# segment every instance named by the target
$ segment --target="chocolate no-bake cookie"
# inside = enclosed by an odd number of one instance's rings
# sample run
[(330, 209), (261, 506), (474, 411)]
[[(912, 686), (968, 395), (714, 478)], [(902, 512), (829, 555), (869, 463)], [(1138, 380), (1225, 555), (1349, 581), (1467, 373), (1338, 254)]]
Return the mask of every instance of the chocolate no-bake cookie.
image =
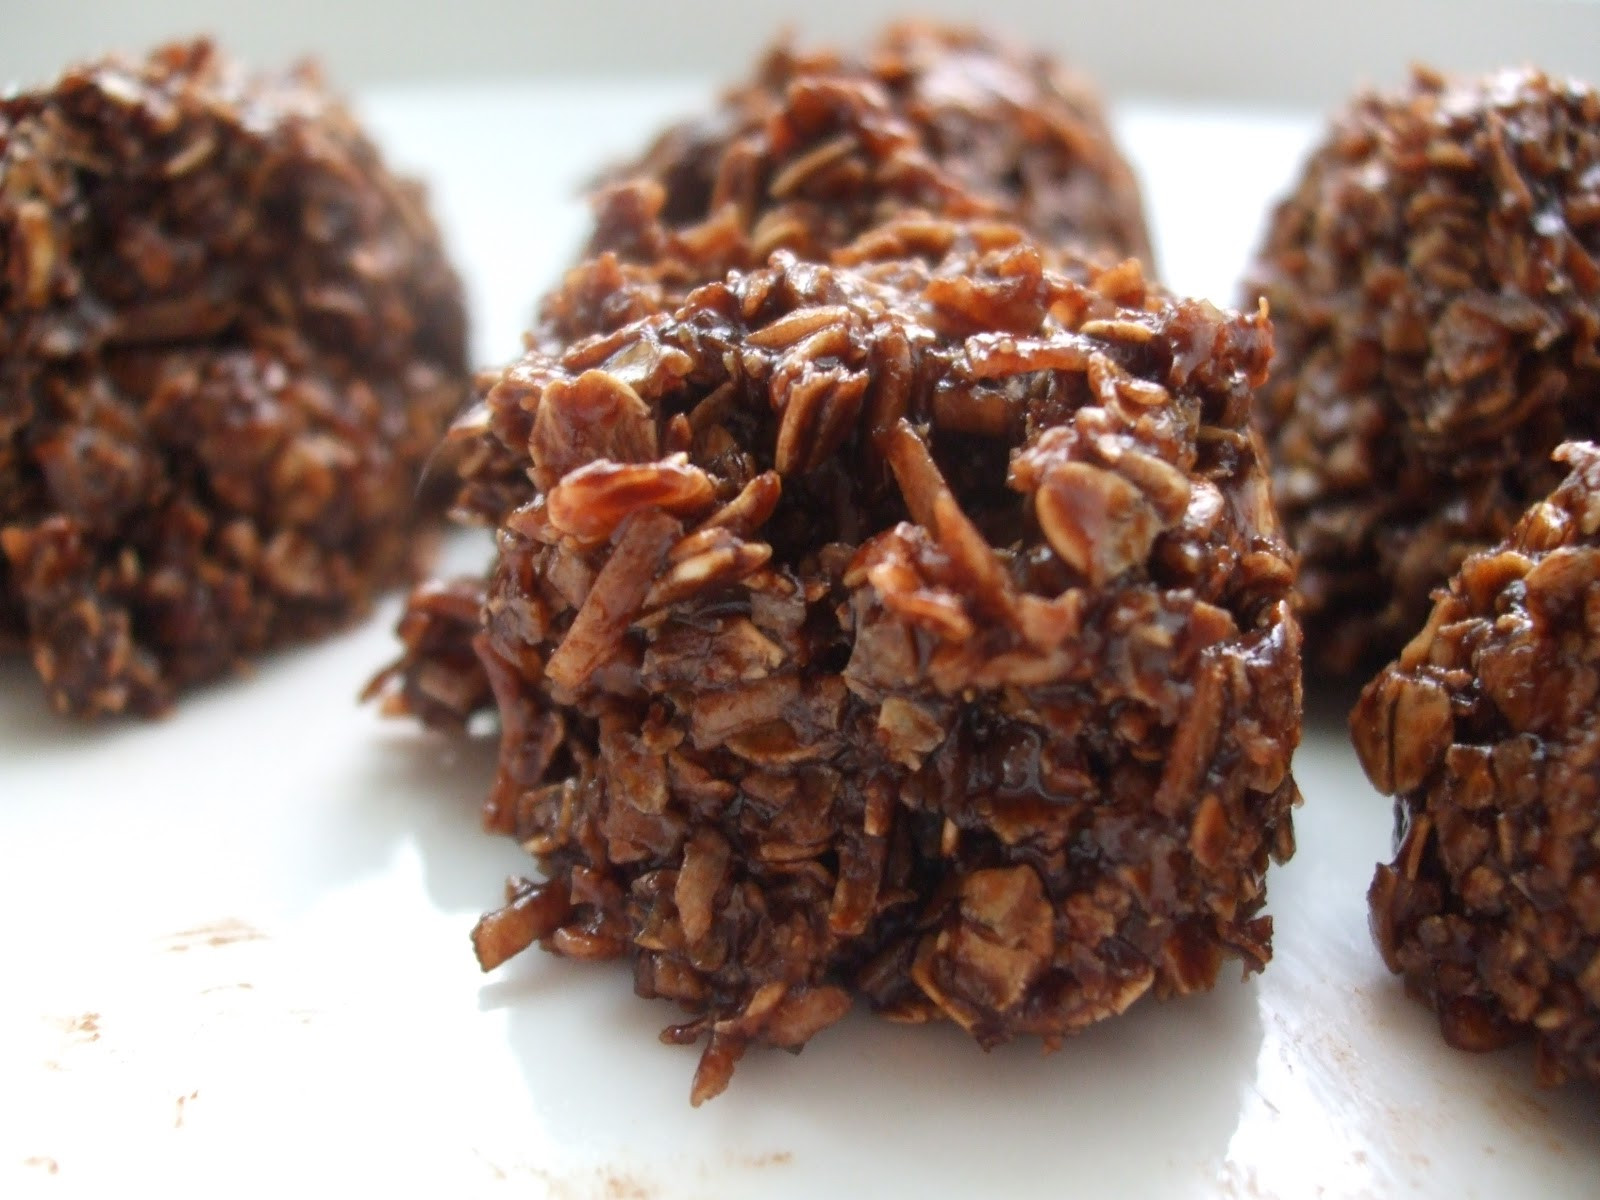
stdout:
[[(496, 528), (497, 555), (486, 585), (440, 584), (417, 592), (402, 627), (407, 657), (379, 682), (389, 708), (449, 729), (488, 707), (498, 711), (502, 753), (485, 821), (534, 853), (544, 880), (518, 880), (473, 936), (486, 969), (536, 943), (569, 957), (631, 959), (638, 993), (674, 999), (692, 1015), (669, 1038), (707, 1041), (692, 1099), (716, 1095), (748, 1043), (798, 1047), (861, 998), (899, 1020), (952, 1019), (986, 1045), (1031, 1033), (1052, 1043), (1140, 999), (1207, 990), (1229, 958), (1255, 971), (1270, 957), (1271, 922), (1262, 912), (1267, 861), (1292, 853), (1290, 757), (1299, 737), (1299, 629), (1288, 608), (1293, 576), (1250, 414), (1272, 348), (1268, 323), (1166, 295), (1130, 261), (1108, 269), (1046, 255), (1015, 227), (906, 218), (817, 265), (784, 253), (616, 327), (600, 313), (593, 336), (535, 349), (496, 377), (461, 426), (522, 466), (520, 494), (486, 458), (470, 459), (462, 509)], [(581, 313), (580, 293), (616, 265), (606, 258), (574, 273), (551, 304)]]
[(1439, 597), (1425, 628), (1366, 689), (1350, 719), (1355, 745), (1373, 785), (1397, 798), (1395, 863), (1378, 867), (1370, 892), (1373, 934), (1389, 968), (1436, 1009), (1447, 1042), (1476, 1051), (1532, 1036), (1539, 1080), (1549, 1085), (1573, 1078), (1600, 1081), (1600, 587), (1600, 447), (1571, 442), (1555, 454), (1572, 472), (1548, 497), (1530, 508), (1503, 543), (1469, 557)]
[(612, 251), (672, 285), (717, 280), (727, 269), (761, 267), (776, 249), (824, 262), (833, 250), (910, 208), (954, 218), (1002, 218), (1021, 225), (1049, 245), (1151, 262), (1138, 184), (1111, 135), (1095, 88), (1051, 59), (975, 31), (909, 21), (891, 27), (858, 58), (828, 51), (805, 52), (783, 42), (766, 54), (751, 79), (730, 90), (711, 114), (670, 127), (639, 159), (615, 168), (596, 196), (597, 222), (587, 254)]
[(276, 75), (249, 75), (203, 41), (165, 47), (140, 62), (112, 56), (68, 71), (51, 87), (0, 99), (0, 641), (27, 648), (57, 709), (86, 715), (163, 710), (181, 687), (231, 671), (262, 649), (329, 630), (365, 609), (378, 589), (403, 580), (411, 571), (420, 470), (465, 397), (464, 320), (460, 291), (416, 185), (393, 177), (352, 117), (307, 67)]
[(1340, 676), (1384, 663), (1423, 625), (1433, 590), (1452, 574), (1466, 555), (1503, 539), (1525, 508), (1556, 484), (1548, 455), (1562, 439), (1600, 434), (1600, 97), (1590, 87), (1522, 70), (1455, 82), (1421, 70), (1398, 94), (1362, 94), (1340, 115), (1294, 191), (1276, 212), (1249, 287), (1249, 300), (1268, 299), (1279, 351), (1259, 411), (1273, 454), (1275, 491), (1287, 531), (1299, 553), (1309, 667)]

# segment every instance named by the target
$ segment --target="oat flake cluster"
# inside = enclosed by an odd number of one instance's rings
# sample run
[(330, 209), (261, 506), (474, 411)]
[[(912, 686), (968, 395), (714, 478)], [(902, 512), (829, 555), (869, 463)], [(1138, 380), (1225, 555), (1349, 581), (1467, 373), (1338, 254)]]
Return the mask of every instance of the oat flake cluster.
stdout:
[(416, 186), (389, 175), (368, 139), (308, 68), (273, 76), (249, 76), (204, 41), (166, 47), (141, 62), (112, 57), (69, 70), (53, 87), (0, 99), (0, 641), (27, 649), (56, 708), (85, 715), (164, 710), (179, 689), (235, 668), (262, 649), (331, 629), (365, 609), (377, 590), (411, 573), (420, 469), (465, 396), (462, 298)]
[(1375, 667), (1394, 655), (1425, 622), (1431, 597), (1467, 555), (1504, 539), (1523, 511), (1559, 481), (1548, 456), (1561, 440), (1600, 433), (1600, 95), (1587, 87), (1519, 69), (1475, 81), (1451, 81), (1421, 70), (1399, 94), (1362, 94), (1336, 121), (1297, 187), (1276, 212), (1247, 296), (1268, 299), (1279, 351), (1262, 398), (1261, 417), (1273, 455), (1276, 498), (1301, 562), (1300, 579), (1310, 666), (1338, 676)]
[(1373, 785), (1396, 798), (1396, 861), (1378, 869), (1370, 893), (1374, 934), (1388, 966), (1437, 1009), (1444, 1036), (1453, 1045), (1481, 1051), (1529, 1035), (1535, 1041), (1537, 1077), (1547, 1085), (1573, 1078), (1600, 1081), (1600, 566), (1600, 447), (1571, 442), (1555, 455), (1571, 472), (1549, 497), (1533, 505), (1503, 543), (1469, 557), (1437, 601), (1424, 629), (1365, 691), (1350, 721), (1356, 746)]

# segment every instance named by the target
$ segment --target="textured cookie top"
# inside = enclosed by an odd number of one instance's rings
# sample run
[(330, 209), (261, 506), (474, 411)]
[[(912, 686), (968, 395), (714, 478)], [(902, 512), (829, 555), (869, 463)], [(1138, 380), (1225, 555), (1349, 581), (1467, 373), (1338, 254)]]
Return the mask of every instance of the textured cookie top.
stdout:
[[(533, 499), (550, 537), (602, 542), (631, 511), (658, 503), (657, 488), (701, 517), (751, 486), (772, 496), (757, 525), (781, 562), (830, 541), (857, 545), (904, 519), (977, 537), (958, 569), (1004, 590), (977, 604), (1020, 621), (1020, 597), (1139, 580), (1196, 589), (1210, 602), (1231, 603), (1241, 595), (1240, 556), (1283, 552), (1248, 428), (1251, 394), (1271, 355), (1271, 335), (1264, 318), (1232, 316), (1199, 301), (1176, 300), (1145, 281), (1134, 264), (1102, 270), (1070, 256), (1049, 256), (1012, 226), (953, 223), (913, 215), (840, 250), (831, 269), (779, 253), (772, 266), (700, 288), (675, 310), (650, 313), (609, 331), (607, 314), (585, 314), (583, 298), (601, 292), (618, 267), (605, 257), (573, 272), (549, 305), (603, 330), (556, 353), (536, 350), (489, 382), (484, 399), (457, 424), (454, 436), (525, 461), (528, 475), (503, 493), (475, 491), (471, 463), (463, 507), (491, 524)], [(1264, 590), (1256, 600), (1275, 600), (1285, 579), (1273, 569)], [(1218, 564), (1216, 544), (1238, 538), (1237, 554)], [(1239, 620), (1252, 620), (1260, 605), (1241, 602)]]

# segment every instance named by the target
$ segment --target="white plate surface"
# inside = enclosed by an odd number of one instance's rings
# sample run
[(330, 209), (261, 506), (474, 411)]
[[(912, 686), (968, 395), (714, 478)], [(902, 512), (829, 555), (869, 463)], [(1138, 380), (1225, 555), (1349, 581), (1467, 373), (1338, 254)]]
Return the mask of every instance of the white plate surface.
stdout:
[[(20, 664), (0, 670), (0, 1194), (116, 1195), (155, 1184), (168, 1194), (375, 1193), (627, 1198), (897, 1196), (1600, 1196), (1600, 1099), (1593, 1090), (1539, 1091), (1525, 1048), (1479, 1057), (1451, 1052), (1380, 964), (1367, 933), (1363, 893), (1389, 838), (1390, 808), (1364, 781), (1342, 731), (1347, 697), (1314, 697), (1296, 771), (1307, 801), (1297, 818), (1299, 855), (1269, 881), (1277, 956), (1264, 975), (1179, 1004), (1145, 1004), (1047, 1056), (1028, 1043), (985, 1054), (950, 1028), (899, 1028), (857, 1012), (799, 1054), (752, 1053), (724, 1097), (696, 1111), (686, 1103), (696, 1052), (656, 1042), (675, 1009), (633, 997), (627, 967), (578, 965), (531, 952), (485, 980), (474, 967), (465, 933), (525, 857), (477, 830), (475, 807), (492, 770), (492, 746), (457, 746), (380, 720), (352, 702), (365, 677), (392, 653), (393, 601), (366, 627), (190, 697), (168, 721), (83, 728), (50, 717)], [(589, 170), (698, 98), (692, 90), (637, 85), (388, 92), (364, 106), (397, 160), (428, 175), (471, 293), (481, 362), (512, 354), (532, 299), (573, 251), (585, 217), (573, 194)], [(1144, 178), (1167, 280), (1178, 289), (1227, 301), (1272, 196), (1291, 176), (1316, 124), (1300, 117), (1124, 110), (1118, 124)]]

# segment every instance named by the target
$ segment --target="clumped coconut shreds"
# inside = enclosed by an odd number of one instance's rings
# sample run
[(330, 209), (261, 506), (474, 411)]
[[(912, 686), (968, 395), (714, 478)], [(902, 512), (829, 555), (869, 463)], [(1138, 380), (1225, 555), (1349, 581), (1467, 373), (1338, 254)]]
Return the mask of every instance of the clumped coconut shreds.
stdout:
[(0, 642), (26, 647), (56, 708), (84, 715), (164, 710), (181, 688), (234, 669), (260, 650), (338, 627), (412, 572), (420, 469), (465, 397), (464, 324), (460, 293), (417, 185), (392, 177), (361, 129), (307, 67), (272, 76), (248, 74), (204, 41), (164, 47), (142, 61), (111, 57), (70, 69), (51, 87), (0, 100)]
[(1350, 719), (1356, 747), (1373, 785), (1397, 798), (1395, 863), (1378, 867), (1369, 895), (1373, 933), (1388, 966), (1437, 1009), (1444, 1038), (1455, 1047), (1483, 1051), (1529, 1035), (1535, 1041), (1537, 1076), (1546, 1085), (1574, 1078), (1600, 1081), (1600, 575), (1600, 447), (1569, 442), (1555, 454), (1571, 471), (1549, 497), (1533, 505), (1502, 544), (1469, 557), (1439, 597), (1425, 628), (1366, 689)]
[(1448, 80), (1422, 70), (1397, 94), (1361, 94), (1337, 120), (1294, 191), (1276, 212), (1249, 287), (1249, 300), (1268, 299), (1279, 350), (1260, 408), (1273, 456), (1275, 492), (1286, 528), (1301, 557), (1300, 583), (1311, 667), (1341, 675), (1372, 668), (1393, 656), (1427, 618), (1431, 590), (1445, 582), (1468, 554), (1501, 541), (1524, 510), (1558, 482), (1548, 455), (1562, 439), (1600, 434), (1600, 96), (1591, 88), (1529, 71), (1505, 71), (1480, 80)]
[(819, 262), (863, 233), (909, 209), (925, 210), (956, 218), (1002, 218), (1020, 224), (1049, 245), (1152, 262), (1137, 182), (1113, 138), (1094, 86), (1048, 57), (976, 31), (910, 21), (890, 27), (859, 57), (780, 44), (768, 51), (750, 79), (729, 90), (711, 114), (670, 127), (639, 159), (617, 167), (596, 196), (596, 226), (587, 253), (615, 252), (625, 261), (642, 263), (668, 285), (708, 283), (730, 269), (760, 267), (779, 248)]
[[(1299, 632), (1287, 604), (1293, 581), (1250, 412), (1272, 345), (1266, 321), (1171, 297), (1145, 282), (1136, 264), (1057, 272), (1018, 230), (913, 219), (880, 230), (828, 267), (779, 253), (769, 266), (699, 288), (682, 305), (520, 360), (497, 377), (459, 427), (523, 462), (523, 494), (466, 482), (463, 507), (496, 527), (497, 555), (482, 604), (470, 584), (439, 584), (416, 594), (402, 628), (408, 655), (383, 681), (389, 707), (450, 728), (491, 703), (501, 720), (501, 762), (485, 820), (533, 852), (546, 881), (516, 880), (473, 937), (485, 969), (534, 944), (580, 959), (631, 958), (638, 993), (677, 1000), (691, 1015), (668, 1039), (707, 1042), (691, 1095), (696, 1103), (721, 1091), (749, 1043), (797, 1048), (861, 999), (895, 1020), (952, 1019), (987, 1046), (1026, 1033), (1054, 1042), (1136, 1001), (1209, 989), (1226, 959), (1255, 971), (1270, 957), (1271, 922), (1262, 912), (1267, 861), (1292, 853), (1290, 757), (1299, 737)], [(559, 305), (612, 266), (603, 260), (571, 275)]]

